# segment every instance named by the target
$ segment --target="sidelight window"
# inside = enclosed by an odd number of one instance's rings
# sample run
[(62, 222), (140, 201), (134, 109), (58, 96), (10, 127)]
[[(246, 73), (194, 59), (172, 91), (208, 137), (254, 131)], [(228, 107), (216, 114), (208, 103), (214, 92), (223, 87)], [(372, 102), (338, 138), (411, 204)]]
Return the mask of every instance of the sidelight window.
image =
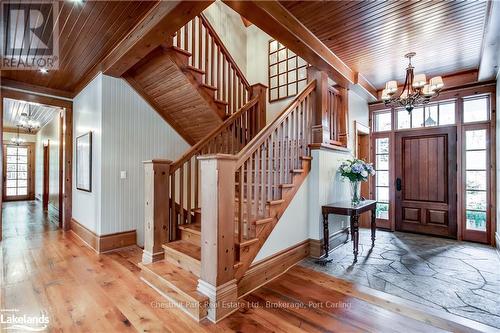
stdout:
[(466, 228), (469, 230), (486, 231), (487, 219), (488, 197), (488, 136), (487, 129), (475, 129), (471, 130), (465, 130), (465, 206)]
[(389, 219), (389, 137), (383, 138), (375, 138), (375, 168), (376, 172), (375, 179), (375, 197), (377, 201), (376, 216), (379, 219)]

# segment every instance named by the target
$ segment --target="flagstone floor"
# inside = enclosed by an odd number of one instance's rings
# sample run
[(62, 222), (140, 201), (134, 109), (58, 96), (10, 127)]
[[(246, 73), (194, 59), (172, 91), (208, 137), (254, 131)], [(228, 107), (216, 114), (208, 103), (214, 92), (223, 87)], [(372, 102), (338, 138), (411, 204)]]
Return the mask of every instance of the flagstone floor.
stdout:
[(494, 248), (483, 245), (407, 233), (377, 231), (377, 237), (374, 248), (371, 248), (369, 229), (362, 229), (360, 233), (360, 244), (358, 262), (353, 266), (352, 243), (348, 242), (335, 250), (329, 256), (335, 260), (325, 266), (318, 265), (311, 259), (304, 260), (301, 265), (378, 290), (432, 307), (439, 308), (454, 314), (500, 328), (500, 259)]

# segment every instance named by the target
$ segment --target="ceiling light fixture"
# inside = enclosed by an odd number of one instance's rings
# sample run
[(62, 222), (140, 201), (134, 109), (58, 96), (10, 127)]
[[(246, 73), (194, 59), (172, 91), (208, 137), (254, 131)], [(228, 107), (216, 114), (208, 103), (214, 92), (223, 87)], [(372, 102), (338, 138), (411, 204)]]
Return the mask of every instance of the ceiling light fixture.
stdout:
[(427, 83), (425, 74), (420, 74), (414, 75), (414, 68), (411, 63), (411, 58), (415, 56), (416, 52), (410, 52), (404, 56), (410, 60), (406, 72), (406, 76), (404, 85), (400, 93), (398, 95), (398, 82), (394, 80), (386, 82), (385, 88), (382, 92), (382, 99), (386, 106), (394, 108), (404, 107), (409, 113), (418, 105), (426, 104), (433, 98), (437, 97), (444, 84), (442, 78), (439, 76), (431, 78), (428, 84)]
[(21, 145), (21, 144), (25, 143), (25, 139), (21, 138), (20, 135), (20, 125), (18, 125), (17, 128), (17, 135), (16, 137), (12, 137), (10, 141), (11, 141), (11, 143), (16, 145), (17, 146)]
[(31, 133), (35, 130), (37, 130), (40, 126), (40, 122), (32, 118), (31, 109), (31, 103), (27, 103), (28, 111), (27, 113), (24, 109), (19, 120), (18, 126), (23, 128), (27, 130), (30, 134)]
[(45, 68), (40, 68), (39, 71), (43, 74), (47, 74), (48, 72), (49, 71)]

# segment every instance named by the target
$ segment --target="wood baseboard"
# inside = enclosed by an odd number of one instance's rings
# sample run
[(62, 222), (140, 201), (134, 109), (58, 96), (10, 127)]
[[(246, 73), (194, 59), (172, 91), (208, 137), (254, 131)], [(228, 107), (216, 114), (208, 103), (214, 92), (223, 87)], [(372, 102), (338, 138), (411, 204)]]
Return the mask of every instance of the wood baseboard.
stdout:
[(72, 233), (76, 235), (79, 238), (87, 245), (95, 251), (99, 253), (102, 253), (125, 247), (137, 244), (136, 243), (136, 230), (122, 232), (104, 235), (99, 236), (72, 218), (71, 221), (70, 228)]
[(303, 259), (309, 256), (309, 248), (310, 250), (309, 240), (306, 240), (293, 246), (283, 250), (267, 258), (253, 264), (245, 273), (238, 283), (238, 298), (242, 297), (262, 286), (286, 272), (290, 268)]
[[(349, 233), (349, 227), (346, 227), (330, 235), (329, 240), (329, 246), (330, 252), (334, 250), (344, 243), (348, 241)], [(318, 240), (310, 239), (310, 256), (314, 258), (319, 258), (324, 254), (323, 247), (323, 240)]]

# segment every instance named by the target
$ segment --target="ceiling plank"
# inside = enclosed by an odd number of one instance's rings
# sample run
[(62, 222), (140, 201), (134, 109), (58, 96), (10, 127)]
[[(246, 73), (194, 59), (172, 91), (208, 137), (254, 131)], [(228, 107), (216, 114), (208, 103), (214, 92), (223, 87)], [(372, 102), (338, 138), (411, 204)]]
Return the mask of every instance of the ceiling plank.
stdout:
[(101, 64), (101, 68), (104, 74), (119, 77), (159, 45), (167, 41), (167, 37), (173, 35), (177, 29), (191, 20), (215, 1), (212, 0), (207, 1), (161, 1), (157, 3), (133, 29), (129, 33), (111, 52), (104, 60)]
[(223, 0), (223, 2), (244, 17), (253, 23), (269, 35), (278, 40), (288, 48), (312, 65), (321, 70), (326, 71), (333, 80), (339, 85), (346, 88), (350, 88), (372, 100), (376, 99), (376, 89), (361, 75), (355, 72), (350, 68), (334, 53), (284, 7), (278, 1), (239, 1)]

